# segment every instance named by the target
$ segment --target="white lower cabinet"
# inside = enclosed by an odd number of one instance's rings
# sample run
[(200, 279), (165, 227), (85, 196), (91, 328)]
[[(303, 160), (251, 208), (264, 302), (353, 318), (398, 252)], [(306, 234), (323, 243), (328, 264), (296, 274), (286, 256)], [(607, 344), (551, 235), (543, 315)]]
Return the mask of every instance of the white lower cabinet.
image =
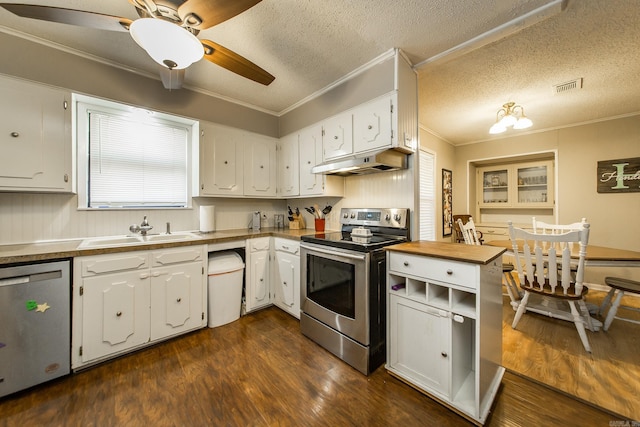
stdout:
[(150, 251), (140, 251), (74, 258), (72, 344), (72, 366), (74, 370), (82, 368), (150, 344), (156, 341), (205, 326), (207, 322), (206, 303), (206, 247), (201, 245)]
[(245, 305), (246, 313), (264, 307), (271, 304), (271, 292), (269, 276), (270, 252), (271, 237), (262, 237), (260, 238), (248, 239), (246, 242), (246, 276)]
[(300, 319), (300, 247), (299, 242), (287, 239), (278, 238), (274, 238), (274, 275), (273, 279), (274, 293), (274, 304), (295, 317)]
[(406, 298), (390, 295), (390, 321), (393, 326), (393, 332), (390, 337), (390, 352), (389, 365), (400, 372), (412, 377), (416, 381), (426, 387), (432, 388), (445, 396), (449, 396), (450, 363), (447, 356), (450, 351), (451, 327), (448, 312), (435, 309)]
[(472, 253), (471, 259), (452, 259), (453, 244), (437, 242), (413, 242), (406, 245), (396, 245), (387, 252), (388, 327), (387, 370), (467, 418), (477, 423), (485, 422), (504, 372), (501, 366), (502, 342), (501, 252), (495, 248), (463, 246)]

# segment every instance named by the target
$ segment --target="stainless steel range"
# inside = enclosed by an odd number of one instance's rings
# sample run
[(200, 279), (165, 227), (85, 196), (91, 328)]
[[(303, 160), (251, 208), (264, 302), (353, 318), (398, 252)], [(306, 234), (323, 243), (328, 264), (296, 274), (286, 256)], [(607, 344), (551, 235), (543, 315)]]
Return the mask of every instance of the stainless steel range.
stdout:
[(409, 240), (409, 209), (365, 209), (343, 208), (340, 213), (341, 231), (315, 234), (301, 237), (301, 316), (300, 323), (302, 333), (366, 375), (372, 372), (386, 360), (386, 267), (384, 247)]

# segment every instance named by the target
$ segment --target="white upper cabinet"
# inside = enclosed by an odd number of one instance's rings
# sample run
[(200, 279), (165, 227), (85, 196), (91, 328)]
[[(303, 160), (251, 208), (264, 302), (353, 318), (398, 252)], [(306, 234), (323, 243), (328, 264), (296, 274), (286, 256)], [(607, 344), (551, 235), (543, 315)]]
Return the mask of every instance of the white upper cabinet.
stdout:
[(385, 96), (362, 105), (353, 111), (353, 144), (355, 153), (359, 153), (371, 151), (390, 146), (392, 141), (392, 120), (393, 100), (394, 96)]
[(284, 197), (299, 196), (300, 185), (299, 184), (299, 168), (300, 164), (299, 159), (298, 138), (298, 134), (292, 134), (280, 139), (278, 146), (278, 195)]
[(277, 173), (277, 159), (276, 148), (277, 140), (269, 137), (256, 134), (244, 133), (244, 172), (245, 176), (244, 187), (244, 195), (249, 196), (276, 197)]
[(0, 125), (0, 190), (5, 191), (36, 192), (73, 192), (72, 165), (72, 152), (70, 93), (66, 91), (7, 77), (0, 77), (0, 113), (2, 117)]
[(322, 126), (323, 130), (322, 138), (323, 142), (323, 161), (344, 157), (353, 153), (353, 117), (350, 111), (330, 118), (325, 121)]
[(236, 129), (213, 125), (212, 123), (200, 122), (200, 183), (198, 195), (203, 196), (242, 196), (244, 191), (244, 177), (243, 173), (244, 153), (242, 141), (242, 132)]
[(300, 164), (299, 173), (300, 196), (331, 196), (340, 197), (344, 196), (344, 177), (338, 176), (330, 176), (312, 173), (311, 169), (322, 162), (322, 128), (319, 124), (303, 129), (298, 133), (299, 155)]

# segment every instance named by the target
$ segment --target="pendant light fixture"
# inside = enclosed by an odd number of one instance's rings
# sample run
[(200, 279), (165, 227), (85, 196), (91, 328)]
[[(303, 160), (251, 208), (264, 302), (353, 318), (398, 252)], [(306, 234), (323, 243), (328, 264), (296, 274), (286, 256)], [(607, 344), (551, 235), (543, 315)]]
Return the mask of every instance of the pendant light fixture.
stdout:
[(177, 70), (186, 68), (193, 63), (203, 58), (204, 54), (204, 47), (197, 37), (187, 30), (176, 24), (157, 18), (143, 18), (133, 21), (130, 27), (130, 33), (135, 42), (140, 46), (159, 64), (171, 70), (175, 69)]
[(496, 122), (491, 127), (489, 131), (490, 134), (498, 134), (506, 131), (508, 127), (513, 127), (513, 129), (525, 129), (531, 127), (533, 123), (530, 119), (525, 116), (523, 107), (521, 105), (517, 105), (513, 102), (508, 102), (503, 105), (503, 108), (497, 111), (496, 116)]

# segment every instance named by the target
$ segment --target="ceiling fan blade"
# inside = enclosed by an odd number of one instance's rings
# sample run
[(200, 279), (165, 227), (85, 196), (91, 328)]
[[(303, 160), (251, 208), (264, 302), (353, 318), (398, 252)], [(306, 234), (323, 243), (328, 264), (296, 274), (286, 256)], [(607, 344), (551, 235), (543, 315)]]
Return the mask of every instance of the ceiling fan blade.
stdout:
[(126, 18), (79, 10), (37, 5), (0, 3), (1, 7), (21, 17), (74, 25), (112, 31), (127, 31), (132, 21)]
[(247, 59), (224, 47), (209, 40), (200, 40), (204, 48), (204, 58), (211, 62), (237, 74), (244, 77), (267, 86), (276, 78), (272, 75)]
[(180, 17), (187, 26), (195, 29), (202, 30), (211, 27), (227, 20), (249, 9), (262, 0), (186, 0), (178, 9), (178, 13)]

